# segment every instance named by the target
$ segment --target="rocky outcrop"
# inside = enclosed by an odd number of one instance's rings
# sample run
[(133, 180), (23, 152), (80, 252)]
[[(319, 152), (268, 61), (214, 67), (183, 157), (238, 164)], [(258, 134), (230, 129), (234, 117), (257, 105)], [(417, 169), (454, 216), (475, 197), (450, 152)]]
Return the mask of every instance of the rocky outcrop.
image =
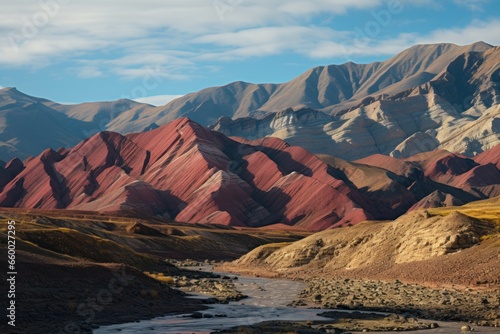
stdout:
[(302, 146), (314, 153), (333, 155), (348, 160), (356, 160), (375, 154), (390, 155), (397, 158), (407, 158), (422, 152), (443, 149), (464, 154), (468, 156), (474, 156), (500, 144), (500, 128), (498, 122), (499, 105), (495, 105), (487, 109), (478, 117), (472, 117), (458, 113), (454, 107), (445, 100), (433, 94), (408, 97), (397, 101), (386, 100), (378, 101), (363, 107), (352, 110), (338, 117), (331, 117), (319, 111), (307, 109), (292, 110), (288, 109), (280, 113), (270, 115), (258, 120), (250, 117), (232, 120), (226, 117), (218, 120), (211, 128), (227, 135), (255, 139), (267, 136), (278, 137), (294, 145)]
[(459, 206), (464, 204), (460, 199), (450, 194), (446, 194), (439, 190), (437, 190), (425, 197), (411, 207), (409, 211), (429, 208), (444, 207), (455, 206)]
[(354, 227), (329, 230), (317, 233), (300, 241), (271, 248), (264, 246), (257, 248), (234, 262), (232, 266), (236, 268), (266, 268), (274, 272), (283, 273), (304, 272), (343, 273), (347, 275), (353, 271), (361, 273), (365, 271), (371, 275), (375, 276), (391, 270), (401, 264), (412, 263), (434, 259), (447, 254), (453, 254), (479, 244), (482, 236), (494, 233), (496, 227), (493, 223), (477, 220), (460, 213), (455, 212), (447, 216), (431, 216), (425, 210), (407, 214), (392, 222), (365, 222)]

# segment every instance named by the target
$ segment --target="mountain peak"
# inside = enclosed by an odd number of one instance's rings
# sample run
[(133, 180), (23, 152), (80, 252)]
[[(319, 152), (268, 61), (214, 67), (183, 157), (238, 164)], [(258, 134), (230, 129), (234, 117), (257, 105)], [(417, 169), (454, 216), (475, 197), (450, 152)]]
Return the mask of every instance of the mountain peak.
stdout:
[(16, 87), (2, 87), (4, 88), (0, 88), (0, 91), (7, 92), (19, 92)]
[(483, 41), (479, 41), (469, 45), (472, 47), (476, 49), (481, 48), (490, 49), (488, 48), (493, 48), (494, 46), (490, 44)]

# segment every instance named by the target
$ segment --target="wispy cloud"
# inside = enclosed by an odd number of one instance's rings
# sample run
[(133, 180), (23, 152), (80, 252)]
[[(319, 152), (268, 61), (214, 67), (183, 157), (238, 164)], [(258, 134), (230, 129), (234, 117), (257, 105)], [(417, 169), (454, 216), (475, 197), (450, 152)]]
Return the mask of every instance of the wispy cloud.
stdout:
[(404, 33), (399, 35), (395, 38), (381, 39), (365, 39), (360, 43), (353, 42), (359, 37), (351, 34), (351, 42), (345, 39), (340, 42), (330, 41), (324, 41), (308, 51), (308, 56), (316, 58), (328, 58), (346, 56), (393, 55), (416, 44), (453, 43), (460, 45), (466, 45), (474, 43), (481, 39), (495, 45), (500, 45), (500, 35), (496, 32), (500, 31), (500, 20), (494, 19), (495, 20), (485, 21), (475, 20), (465, 27), (460, 27), (445, 29), (438, 29), (424, 35), (416, 33)]
[(83, 78), (94, 78), (103, 76), (103, 73), (98, 68), (90, 66), (86, 67), (83, 67), (75, 69), (77, 71), (78, 75), (78, 77)]
[(458, 44), (462, 45), (466, 44), (470, 44), (479, 40), (485, 41), (491, 44), (498, 45), (500, 44), (500, 34), (497, 33), (500, 31), (500, 18), (487, 21), (479, 20), (475, 20), (465, 27), (458, 27), (446, 29), (438, 29), (425, 36), (418, 36), (415, 41), (417, 43), (441, 43), (445, 42)]
[[(160, 0), (144, 0), (139, 2), (131, 0), (116, 0), (104, 1), (90, 0), (85, 2), (61, 0), (55, 0), (44, 2), (11, 2), (2, 6), (0, 14), (0, 65), (9, 66), (43, 66), (66, 59), (83, 58), (96, 52), (125, 54), (142, 58), (140, 65), (123, 63), (128, 58), (117, 59), (116, 65), (124, 68), (148, 65), (165, 65), (173, 59), (163, 58), (165, 53), (188, 53), (174, 59), (174, 65), (182, 69), (187, 65), (178, 59), (189, 59), (189, 53), (199, 54), (205, 50), (197, 42), (204, 36), (217, 36), (224, 39), (223, 32), (235, 32), (265, 26), (274, 26), (278, 29), (288, 28), (295, 22), (308, 23), (311, 16), (320, 13), (335, 15), (342, 13), (351, 8), (371, 8), (381, 4), (383, 0), (341, 0), (333, 2), (328, 0), (292, 1), (278, 0), (271, 2), (263, 0), (241, 1), (171, 0), (167, 2)], [(80, 76), (97, 76), (102, 69), (82, 68)], [(284, 51), (284, 46), (276, 46), (272, 51), (270, 44), (265, 47), (261, 44), (261, 49), (268, 53)], [(251, 50), (242, 50), (234, 53), (247, 54)], [(125, 75), (130, 75), (130, 71), (116, 70)], [(262, 36), (257, 30), (252, 33), (258, 38)], [(211, 41), (217, 45), (224, 41)], [(251, 31), (245, 34), (251, 39)]]
[[(248, 58), (291, 53), (313, 58), (324, 58), (372, 55), (391, 55), (415, 43), (449, 42), (468, 44), (482, 38), (490, 43), (500, 44), (500, 20), (473, 21), (469, 26), (437, 30), (426, 34), (406, 33), (395, 37), (379, 36), (367, 38), (352, 30), (340, 30), (327, 26), (315, 25), (313, 18), (319, 15), (328, 16), (329, 20), (354, 9), (372, 10), (388, 3), (383, 0), (312, 0), (308, 1), (226, 0), (209, 1), (203, 0), (169, 0), (167, 5), (164, 0), (144, 0), (139, 2), (131, 0), (85, 1), (54, 0), (45, 2), (12, 1), (2, 6), (0, 14), (0, 67), (40, 67), (67, 60), (72, 62), (68, 70), (82, 78), (93, 78), (101, 76), (116, 76), (126, 79), (131, 79), (151, 75), (152, 68), (156, 77), (172, 80), (186, 80), (197, 76), (202, 72), (218, 66), (221, 62)], [(457, 4), (478, 11), (488, 0), (452, 0)], [(417, 5), (428, 5), (434, 2), (428, 0), (401, 1), (406, 8)]]
[(454, 0), (455, 4), (465, 7), (471, 11), (483, 11), (483, 6), (491, 1), (489, 0)]
[(336, 38), (341, 38), (347, 34), (345, 32), (337, 31), (328, 28), (316, 27), (294, 26), (288, 26), (284, 27), (265, 27), (235, 31), (237, 32), (213, 34), (202, 36), (194, 39), (193, 42), (200, 44), (210, 44), (216, 47), (196, 58), (206, 60), (220, 59), (227, 60), (259, 56), (265, 56), (277, 54), (285, 52), (291, 52), (301, 54), (307, 54), (307, 50), (317, 47), (321, 41), (327, 41)]

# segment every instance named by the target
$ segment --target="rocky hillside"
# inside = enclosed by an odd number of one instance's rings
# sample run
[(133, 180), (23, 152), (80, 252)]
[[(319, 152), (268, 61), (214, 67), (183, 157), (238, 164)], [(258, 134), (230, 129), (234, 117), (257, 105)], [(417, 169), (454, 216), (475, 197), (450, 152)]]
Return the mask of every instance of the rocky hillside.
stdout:
[(496, 204), (498, 199), (494, 202), (481, 204), (474, 210), (475, 204), (447, 211), (415, 211), (402, 216), (395, 221), (385, 222), (364, 222), (353, 227), (336, 229), (320, 232), (297, 242), (261, 246), (229, 265), (234, 270), (261, 270), (284, 274), (301, 273), (308, 277), (326, 273), (330, 277), (345, 277), (361, 279), (399, 279), (411, 282), (431, 284), (455, 284), (467, 286), (486, 284), (498, 286), (500, 260), (498, 256), (500, 213)]
[(471, 156), (499, 144), (498, 104), (499, 98), (500, 49), (481, 42), (466, 46), (459, 46), (452, 44), (416, 45), (385, 61), (368, 64), (351, 63), (316, 67), (288, 82), (280, 84), (256, 84), (236, 82), (220, 87), (213, 87), (186, 95), (158, 108), (124, 99), (117, 101), (64, 105), (26, 95), (12, 88), (0, 89), (0, 158), (6, 161), (16, 156), (22, 158), (38, 154), (45, 148), (70, 147), (98, 132), (108, 130), (124, 134), (156, 128), (179, 117), (188, 117), (203, 125), (211, 125), (222, 133), (253, 139), (265, 136), (275, 136), (304, 147), (312, 152), (333, 155), (350, 160), (377, 153), (402, 157), (437, 148), (458, 152)]
[(334, 115), (341, 113), (341, 111), (363, 104), (371, 99), (365, 99), (370, 96), (372, 100), (379, 96), (392, 96), (399, 93), (425, 84), (440, 76), (455, 59), (473, 51), (481, 53), (496, 48), (483, 42), (479, 42), (465, 46), (450, 44), (416, 45), (385, 61), (368, 64), (347, 63), (340, 65), (319, 66), (308, 71), (287, 83), (279, 84), (253, 84), (242, 82), (235, 82), (222, 87), (212, 87), (183, 97), (173, 101), (160, 109), (160, 114), (164, 115), (164, 122), (180, 116), (187, 116), (203, 124), (213, 123), (218, 117), (225, 116), (232, 118), (250, 117), (259, 118), (260, 115), (277, 112), (291, 108), (310, 108)]
[[(338, 110), (328, 113), (312, 109), (290, 109), (277, 113), (270, 114), (259, 120), (249, 117), (234, 119), (222, 117), (211, 127), (227, 135), (254, 138), (272, 136), (281, 138), (295, 145), (300, 145), (313, 152), (333, 155), (349, 160), (357, 159), (378, 153), (399, 157), (408, 157), (418, 153), (440, 148), (473, 156), (499, 144), (500, 140), (499, 106), (500, 92), (500, 48), (493, 48), (483, 52), (468, 52), (460, 55), (431, 80), (421, 85), (403, 90), (393, 95), (381, 94), (366, 98), (354, 107)], [(335, 106), (345, 106), (349, 103), (341, 103)]]
[(390, 223), (372, 222), (365, 222), (354, 227), (343, 229), (336, 229), (317, 233), (312, 236), (280, 248), (269, 254), (265, 254), (265, 250), (268, 246), (253, 251), (236, 261), (235, 265), (267, 265), (278, 271), (282, 271), (294, 268), (309, 269), (316, 269), (323, 268), (330, 271), (348, 270), (374, 266), (379, 267), (382, 258), (390, 264), (395, 264), (427, 260), (435, 257), (453, 253), (473, 246), (479, 243), (481, 237), (493, 231), (495, 225), (483, 223), (459, 213), (454, 213), (444, 217), (436, 216), (432, 217), (426, 212), (419, 211), (405, 215)]
[(315, 156), (302, 148), (290, 145), (276, 137), (252, 141), (231, 139), (185, 118), (182, 118), (154, 130), (124, 136), (111, 132), (101, 132), (70, 149), (46, 150), (39, 156), (22, 161), (14, 159), (0, 169), (0, 206), (25, 208), (64, 209), (111, 212), (132, 210), (141, 214), (171, 218), (181, 222), (218, 224), (245, 227), (259, 227), (271, 225), (294, 226), (308, 230), (319, 230), (341, 225), (354, 224), (367, 219), (394, 219), (412, 207), (446, 206), (500, 195), (500, 171), (495, 153), (477, 156), (478, 161), (444, 151), (412, 157), (409, 161), (378, 155), (357, 164), (329, 156)]

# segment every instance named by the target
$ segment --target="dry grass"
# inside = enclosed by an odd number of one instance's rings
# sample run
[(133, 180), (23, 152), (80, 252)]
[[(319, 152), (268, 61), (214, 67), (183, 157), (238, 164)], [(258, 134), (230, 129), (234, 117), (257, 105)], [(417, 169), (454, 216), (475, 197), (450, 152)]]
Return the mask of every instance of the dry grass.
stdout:
[(438, 215), (445, 216), (450, 214), (454, 212), (459, 212), (473, 218), (490, 221), (494, 223), (497, 227), (497, 233), (500, 233), (500, 202), (499, 198), (494, 198), (488, 200), (473, 202), (463, 206), (457, 207), (448, 207), (428, 209), (426, 210), (432, 215)]
[(161, 282), (169, 285), (173, 285), (174, 283), (174, 278), (171, 276), (165, 276), (164, 273), (156, 273), (144, 272), (146, 275), (152, 278)]
[(138, 268), (155, 266), (159, 265), (160, 261), (148, 255), (141, 254), (126, 246), (109, 239), (79, 231), (74, 229), (62, 227), (48, 227), (40, 228), (35, 224), (26, 223), (24, 224), (19, 224), (20, 229), (16, 230), (18, 239), (22, 240), (39, 248), (75, 258), (89, 260), (94, 262), (107, 263), (124, 263)]
[[(62, 254), (98, 262), (116, 262), (129, 264), (140, 269), (150, 268), (151, 258), (160, 259), (170, 258), (174, 259), (219, 260), (233, 260), (261, 245), (270, 243), (295, 241), (312, 233), (300, 231), (288, 231), (245, 229), (177, 223), (153, 218), (149, 219), (85, 213), (61, 210), (28, 210), (0, 208), (0, 216), (12, 218), (16, 221), (16, 231), (20, 238), (41, 248)], [(155, 235), (140, 234), (131, 232), (129, 227), (133, 224), (140, 224), (148, 228), (161, 232)], [(0, 232), (6, 232), (6, 223), (0, 227)]]

